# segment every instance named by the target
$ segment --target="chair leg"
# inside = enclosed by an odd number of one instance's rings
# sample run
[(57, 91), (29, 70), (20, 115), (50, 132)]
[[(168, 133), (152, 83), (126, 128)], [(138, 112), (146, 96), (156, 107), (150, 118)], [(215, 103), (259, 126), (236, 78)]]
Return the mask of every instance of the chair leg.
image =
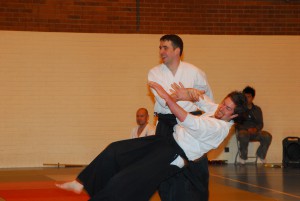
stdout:
[(238, 163), (237, 158), (238, 160), (239, 152), (239, 148), (236, 154), (235, 159), (235, 160), (234, 164), (237, 165)]

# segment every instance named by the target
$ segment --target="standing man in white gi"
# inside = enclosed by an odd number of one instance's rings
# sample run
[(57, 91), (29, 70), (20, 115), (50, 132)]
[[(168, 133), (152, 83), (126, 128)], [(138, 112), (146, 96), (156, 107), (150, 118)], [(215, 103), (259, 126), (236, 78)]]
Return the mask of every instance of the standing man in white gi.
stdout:
[[(204, 91), (207, 96), (213, 101), (213, 95), (205, 74), (203, 71), (191, 64), (181, 61), (181, 58), (183, 50), (183, 41), (178, 35), (165, 35), (160, 38), (159, 52), (162, 62), (161, 64), (151, 69), (148, 74), (148, 81), (152, 81), (158, 83), (168, 92), (172, 89), (171, 84), (175, 83), (180, 84), (186, 88), (192, 88)], [(205, 201), (208, 200), (208, 170), (207, 166), (208, 162), (207, 157), (203, 157), (194, 166), (172, 178), (164, 182), (160, 185), (159, 192), (162, 201), (182, 201), (201, 200)], [(151, 88), (151, 90), (155, 97), (156, 103), (155, 101), (154, 111), (158, 118), (158, 122), (156, 126), (156, 135), (165, 136), (172, 135), (174, 126), (177, 125), (176, 118), (172, 113), (167, 105), (165, 100), (159, 96), (155, 90)], [(186, 111), (199, 116), (201, 113), (196, 105), (190, 101), (179, 101), (176, 103)], [(206, 182), (199, 182), (200, 179)], [(204, 184), (204, 186), (200, 187), (198, 186)]]

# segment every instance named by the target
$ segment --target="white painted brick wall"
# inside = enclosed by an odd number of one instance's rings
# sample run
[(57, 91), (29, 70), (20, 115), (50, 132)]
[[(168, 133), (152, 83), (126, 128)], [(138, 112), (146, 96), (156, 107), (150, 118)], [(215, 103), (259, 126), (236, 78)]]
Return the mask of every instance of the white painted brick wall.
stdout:
[[(148, 70), (159, 62), (158, 49), (160, 35), (108, 34), (41, 33), (31, 32), (16, 32), (0, 31), (0, 133), (1, 137), (0, 146), (0, 167), (36, 167), (41, 166), (45, 163), (59, 163), (88, 164), (109, 142), (129, 138), (131, 129), (135, 124), (135, 112), (138, 107), (147, 107), (152, 115), (153, 109), (153, 104), (146, 85)], [(281, 162), (282, 153), (281, 140), (287, 136), (299, 136), (300, 128), (298, 121), (299, 117), (299, 72), (300, 60), (299, 56), (300, 40), (299, 36), (227, 36), (181, 35), (185, 43), (184, 60), (200, 67), (206, 72), (215, 96), (215, 101), (219, 101), (231, 90), (240, 89), (249, 84), (256, 88), (257, 94), (255, 102), (263, 108), (265, 123), (265, 128), (273, 134), (273, 141), (268, 156), (269, 161)], [(222, 149), (217, 157), (223, 159)]]

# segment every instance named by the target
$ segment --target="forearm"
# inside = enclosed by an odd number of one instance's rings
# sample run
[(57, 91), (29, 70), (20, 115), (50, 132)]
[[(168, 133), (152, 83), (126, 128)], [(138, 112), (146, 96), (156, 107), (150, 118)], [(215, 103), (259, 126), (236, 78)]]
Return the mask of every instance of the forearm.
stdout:
[(255, 118), (256, 127), (258, 130), (262, 130), (263, 126), (263, 117), (261, 109), (257, 109), (253, 111), (253, 114)]
[(263, 122), (262, 118), (261, 118), (257, 120), (256, 125), (257, 130), (262, 130), (263, 126)]
[(202, 91), (192, 88), (185, 88), (181, 82), (178, 83), (180, 84), (174, 83), (171, 85), (172, 89), (170, 91), (172, 92), (171, 95), (176, 101), (185, 101), (196, 102), (203, 98), (204, 91)]
[[(157, 93), (155, 90), (151, 89), (152, 92), (154, 96), (155, 100), (160, 106), (161, 108), (168, 109), (168, 106), (165, 100), (166, 99), (161, 98)], [(177, 102), (176, 96), (175, 96), (171, 94), (170, 93), (171, 98), (176, 102)]]
[(204, 94), (203, 97), (203, 99), (199, 99), (199, 101), (194, 103), (198, 106), (196, 107), (198, 107), (203, 111), (207, 113), (215, 112), (218, 106), (218, 104), (214, 103), (209, 97)]
[(170, 96), (165, 99), (166, 103), (168, 106), (171, 112), (176, 116), (179, 121), (183, 122), (186, 118), (188, 114), (187, 112), (174, 101), (171, 96)]
[(184, 121), (188, 113), (176, 103), (176, 101), (166, 92), (162, 86), (155, 82), (148, 82), (149, 86), (154, 89), (161, 98), (165, 100), (171, 112), (176, 116), (179, 121)]

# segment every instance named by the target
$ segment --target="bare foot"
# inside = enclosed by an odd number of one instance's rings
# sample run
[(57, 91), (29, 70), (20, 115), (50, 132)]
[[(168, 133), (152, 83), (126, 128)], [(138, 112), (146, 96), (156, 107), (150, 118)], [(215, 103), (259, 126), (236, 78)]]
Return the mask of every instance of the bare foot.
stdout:
[(61, 189), (74, 192), (75, 193), (79, 194), (81, 193), (83, 189), (83, 185), (75, 180), (71, 182), (67, 182), (62, 184), (55, 184), (55, 186)]

